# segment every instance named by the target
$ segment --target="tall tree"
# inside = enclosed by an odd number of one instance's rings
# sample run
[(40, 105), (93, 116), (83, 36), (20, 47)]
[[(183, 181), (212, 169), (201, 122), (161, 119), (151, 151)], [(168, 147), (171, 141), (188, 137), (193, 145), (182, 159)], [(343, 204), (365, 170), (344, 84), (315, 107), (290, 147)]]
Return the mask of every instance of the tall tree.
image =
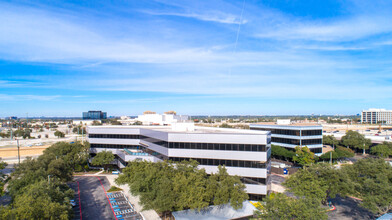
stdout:
[(323, 135), (323, 144), (328, 145), (334, 146), (332, 147), (335, 148), (335, 144), (336, 145), (340, 142), (332, 135)]
[(310, 198), (317, 199), (326, 203), (327, 198), (334, 198), (338, 194), (344, 196), (349, 194), (353, 192), (351, 183), (347, 174), (336, 169), (332, 166), (328, 164), (324, 163), (320, 163), (316, 164), (313, 164), (308, 167), (301, 169), (287, 179), (283, 184), (290, 189), (288, 190), (298, 196), (305, 196), (306, 198)]
[(287, 195), (279, 193), (276, 194), (272, 193), (264, 199), (265, 205), (262, 206), (261, 209), (255, 211), (255, 215), (259, 218), (267, 220), (306, 220), (310, 219), (319, 220), (324, 220), (328, 219), (325, 209), (323, 209), (318, 201), (307, 198), (299, 198), (297, 199), (289, 197)]
[(92, 164), (95, 166), (104, 166), (104, 167), (106, 171), (109, 165), (115, 158), (115, 157), (111, 151), (104, 151), (97, 153), (97, 154), (92, 160)]
[(354, 148), (361, 149), (363, 150), (363, 154), (365, 154), (365, 150), (369, 148), (371, 144), (371, 140), (370, 139), (366, 139), (365, 136), (356, 131), (348, 130), (346, 133), (342, 138), (341, 140), (342, 144), (348, 147)]
[(382, 159), (366, 158), (368, 159), (362, 159), (358, 161), (351, 166), (346, 166), (342, 167), (342, 171), (347, 173), (349, 177), (352, 182), (352, 187), (355, 191), (356, 195), (357, 196), (363, 199), (361, 205), (374, 213), (382, 215), (388, 212), (392, 209), (392, 167)]
[(390, 156), (392, 156), (392, 143), (388, 142), (383, 142), (385, 143), (379, 144), (371, 148), (371, 153), (377, 155), (377, 156), (386, 158)]
[(295, 149), (295, 153), (297, 154), (293, 157), (293, 161), (294, 161), (303, 166), (306, 166), (311, 164), (315, 162), (315, 158), (314, 153), (309, 150), (306, 146), (302, 147), (298, 146)]

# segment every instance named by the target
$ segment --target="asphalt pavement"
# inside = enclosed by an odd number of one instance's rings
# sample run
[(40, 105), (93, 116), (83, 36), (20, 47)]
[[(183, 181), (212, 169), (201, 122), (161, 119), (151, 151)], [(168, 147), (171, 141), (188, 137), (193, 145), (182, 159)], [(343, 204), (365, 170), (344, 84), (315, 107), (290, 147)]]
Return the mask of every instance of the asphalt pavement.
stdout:
[[(79, 202), (79, 197), (74, 198), (78, 205), (74, 208), (75, 212), (75, 219), (81, 219), (101, 220), (116, 219), (113, 212), (108, 199), (105, 193), (106, 190), (109, 190), (110, 186), (109, 182), (106, 177), (100, 176), (99, 177), (93, 176), (75, 176), (74, 179), (76, 183), (79, 182), (80, 198), (80, 205)], [(82, 218), (80, 218), (79, 213), (77, 210), (79, 204), (80, 206)], [(77, 192), (77, 189), (75, 190), (75, 184), (71, 184), (71, 187)]]

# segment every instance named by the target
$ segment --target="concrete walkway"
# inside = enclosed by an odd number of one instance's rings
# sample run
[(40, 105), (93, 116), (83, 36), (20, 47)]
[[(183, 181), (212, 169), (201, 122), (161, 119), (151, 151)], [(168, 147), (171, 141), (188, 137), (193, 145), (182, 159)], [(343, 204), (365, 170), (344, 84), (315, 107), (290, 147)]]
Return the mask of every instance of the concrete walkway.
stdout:
[(139, 204), (139, 200), (138, 196), (133, 196), (130, 192), (128, 185), (118, 185), (114, 182), (118, 175), (108, 174), (101, 174), (97, 176), (106, 176), (111, 186), (116, 186), (122, 189), (124, 193), (132, 204), (137, 212), (141, 213), (143, 217), (147, 220), (160, 220), (160, 218), (157, 213), (153, 210), (148, 210), (142, 211), (143, 207)]

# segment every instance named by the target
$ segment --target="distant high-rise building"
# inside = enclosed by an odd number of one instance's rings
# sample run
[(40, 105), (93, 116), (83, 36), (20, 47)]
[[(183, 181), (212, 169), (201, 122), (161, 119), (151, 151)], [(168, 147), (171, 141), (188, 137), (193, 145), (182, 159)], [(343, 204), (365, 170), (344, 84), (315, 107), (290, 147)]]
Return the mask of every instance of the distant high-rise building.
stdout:
[(90, 111), (86, 112), (83, 112), (82, 118), (84, 119), (82, 120), (96, 120), (107, 119), (107, 114), (106, 112), (98, 111)]
[(380, 109), (371, 109), (367, 110), (363, 110), (361, 116), (361, 123), (377, 124), (378, 123), (388, 124), (392, 124), (392, 110)]

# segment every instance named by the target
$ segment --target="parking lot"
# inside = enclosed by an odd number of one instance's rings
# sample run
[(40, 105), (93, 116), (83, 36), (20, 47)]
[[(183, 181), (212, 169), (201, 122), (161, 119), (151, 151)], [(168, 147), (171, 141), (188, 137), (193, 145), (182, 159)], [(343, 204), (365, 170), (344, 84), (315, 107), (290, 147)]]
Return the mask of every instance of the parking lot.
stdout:
[(135, 209), (122, 192), (105, 193), (110, 187), (108, 179), (104, 176), (74, 176), (75, 181), (69, 184), (71, 188), (75, 191), (74, 200), (76, 205), (73, 207), (74, 213), (74, 220), (90, 219), (93, 220), (115, 219), (120, 220), (139, 220), (143, 219), (141, 215), (135, 211)]
[(114, 192), (112, 193), (107, 193), (107, 195), (110, 201), (111, 205), (118, 220), (124, 219), (125, 220), (141, 220), (142, 218), (140, 214), (136, 212), (134, 208), (126, 198), (122, 192)]
[[(97, 220), (116, 219), (113, 212), (108, 199), (105, 193), (110, 187), (110, 185), (106, 177), (86, 176), (75, 176), (74, 179), (76, 183), (76, 189), (79, 182), (79, 192), (81, 193), (75, 196), (76, 207), (74, 207), (75, 215), (75, 219), (86, 219)], [(72, 188), (78, 193), (77, 189), (75, 190), (75, 184), (72, 184)], [(80, 204), (79, 201), (79, 196), (80, 195)]]

